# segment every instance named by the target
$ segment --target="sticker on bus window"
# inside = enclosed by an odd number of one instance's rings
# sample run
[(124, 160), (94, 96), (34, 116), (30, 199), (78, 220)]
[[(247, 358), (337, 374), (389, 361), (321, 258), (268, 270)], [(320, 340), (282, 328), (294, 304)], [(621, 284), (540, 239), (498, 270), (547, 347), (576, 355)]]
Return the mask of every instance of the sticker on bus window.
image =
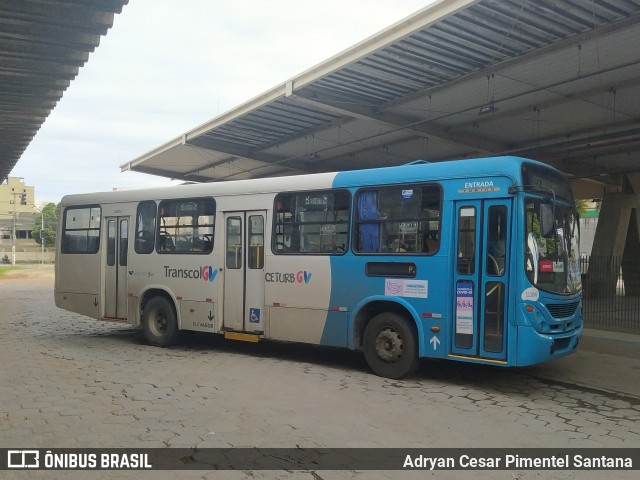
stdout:
[(474, 311), (474, 284), (471, 282), (461, 282), (456, 283), (456, 334), (464, 334), (473, 335), (474, 325), (473, 319)]
[(403, 190), (402, 191), (402, 197), (405, 199), (409, 199), (413, 197), (413, 189), (405, 189)]
[(551, 273), (554, 271), (553, 268), (553, 263), (555, 263), (551, 260), (540, 260), (539, 265), (539, 271), (543, 273)]

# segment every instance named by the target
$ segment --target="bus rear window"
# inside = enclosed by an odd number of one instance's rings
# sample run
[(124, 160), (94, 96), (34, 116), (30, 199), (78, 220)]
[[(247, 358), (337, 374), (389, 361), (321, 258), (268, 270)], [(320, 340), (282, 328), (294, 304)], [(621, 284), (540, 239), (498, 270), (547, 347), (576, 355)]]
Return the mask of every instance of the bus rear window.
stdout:
[(98, 252), (100, 244), (100, 233), (101, 211), (100, 207), (96, 205), (89, 205), (87, 206), (81, 206), (69, 207), (65, 209), (62, 242), (61, 249), (62, 253), (71, 254), (92, 254)]
[(389, 254), (416, 253), (428, 254), (437, 252), (439, 245), (439, 239), (441, 196), (439, 187), (435, 185), (398, 185), (358, 191), (356, 198), (356, 218), (354, 250), (360, 253), (385, 253)]

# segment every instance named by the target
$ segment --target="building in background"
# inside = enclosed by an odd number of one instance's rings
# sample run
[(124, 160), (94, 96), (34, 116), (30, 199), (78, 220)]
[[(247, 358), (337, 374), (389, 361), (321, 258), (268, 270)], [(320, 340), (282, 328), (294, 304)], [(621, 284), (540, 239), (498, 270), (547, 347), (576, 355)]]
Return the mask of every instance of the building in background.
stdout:
[(32, 231), (36, 221), (40, 221), (39, 210), (36, 206), (35, 197), (35, 188), (25, 184), (23, 178), (9, 177), (0, 184), (0, 263), (5, 256), (12, 260), (12, 253), (15, 246), (16, 262), (48, 262), (53, 261), (53, 251), (44, 253), (44, 260), (41, 247), (32, 237)]

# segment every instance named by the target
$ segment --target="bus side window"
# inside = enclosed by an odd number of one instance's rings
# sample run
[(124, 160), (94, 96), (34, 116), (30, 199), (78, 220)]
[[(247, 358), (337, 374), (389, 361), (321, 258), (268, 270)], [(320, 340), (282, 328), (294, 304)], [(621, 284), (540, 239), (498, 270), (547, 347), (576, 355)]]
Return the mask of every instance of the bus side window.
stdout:
[(153, 251), (155, 242), (156, 220), (157, 209), (155, 201), (143, 201), (137, 206), (136, 223), (136, 232), (134, 246), (135, 252), (139, 254), (148, 254)]
[(488, 274), (494, 276), (502, 276), (504, 272), (506, 248), (507, 218), (507, 210), (505, 206), (501, 205), (494, 205), (489, 208), (489, 215), (487, 235), (488, 239), (487, 254), (486, 262)]
[(458, 243), (457, 256), (458, 254), (457, 269), (458, 273), (464, 275), (472, 275), (475, 271), (475, 247), (476, 225), (476, 211), (475, 207), (468, 206), (459, 208), (458, 229)]
[(356, 214), (355, 227), (357, 234), (356, 243), (353, 248), (359, 253), (412, 254), (421, 253), (430, 254), (437, 253), (439, 246), (439, 236), (441, 203), (440, 199), (441, 189), (437, 184), (407, 184), (363, 189), (356, 194)]
[(100, 241), (101, 208), (97, 205), (84, 205), (82, 206), (74, 206), (66, 208), (64, 214), (64, 222), (62, 235), (63, 239), (61, 252), (68, 254), (75, 254), (96, 253), (99, 251)]
[(277, 195), (274, 201), (274, 227), (272, 231), (272, 251), (276, 254), (311, 254), (334, 255), (344, 254), (348, 247), (349, 235), (349, 224), (351, 200), (349, 192), (344, 190), (328, 190), (293, 193), (282, 193)]
[(213, 247), (213, 240), (215, 217), (215, 202), (213, 198), (203, 198), (174, 199), (161, 201), (158, 208), (158, 223), (157, 252), (162, 253), (201, 254), (211, 253)]

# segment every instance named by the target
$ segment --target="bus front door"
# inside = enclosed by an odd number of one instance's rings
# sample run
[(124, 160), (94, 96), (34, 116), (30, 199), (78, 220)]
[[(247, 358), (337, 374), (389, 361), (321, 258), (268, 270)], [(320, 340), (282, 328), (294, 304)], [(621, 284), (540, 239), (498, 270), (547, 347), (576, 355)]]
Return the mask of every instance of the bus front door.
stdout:
[(243, 212), (228, 212), (224, 214), (225, 236), (225, 261), (223, 307), (223, 329), (229, 331), (236, 331), (260, 334), (264, 333), (264, 244), (266, 211), (245, 211)]
[(504, 362), (507, 357), (506, 327), (508, 307), (508, 298), (509, 246), (511, 238), (511, 199), (500, 199), (498, 200), (473, 200), (456, 202), (456, 222), (457, 234), (454, 241), (454, 300), (452, 320), (451, 350), (454, 356), (477, 357), (491, 361)]
[(104, 310), (104, 317), (112, 319), (125, 319), (127, 315), (127, 277), (128, 233), (129, 217), (105, 217), (106, 227), (105, 229), (106, 239), (105, 291)]

